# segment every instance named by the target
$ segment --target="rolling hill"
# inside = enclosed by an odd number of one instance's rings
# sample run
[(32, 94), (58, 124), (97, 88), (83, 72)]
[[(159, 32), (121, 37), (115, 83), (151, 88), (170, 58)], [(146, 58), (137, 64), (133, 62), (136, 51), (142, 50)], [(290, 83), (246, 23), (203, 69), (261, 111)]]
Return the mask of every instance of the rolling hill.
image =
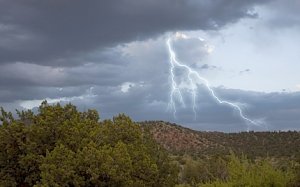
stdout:
[(185, 153), (204, 157), (207, 156), (219, 154), (228, 154), (232, 151), (238, 154), (244, 154), (251, 158), (262, 157), (279, 157), (294, 158), (300, 155), (300, 132), (293, 131), (256, 132), (245, 132), (233, 133), (213, 132), (197, 131), (171, 123), (162, 121), (146, 121), (138, 123), (143, 127), (143, 129), (150, 132), (150, 133), (157, 142), (173, 154), (185, 154)]

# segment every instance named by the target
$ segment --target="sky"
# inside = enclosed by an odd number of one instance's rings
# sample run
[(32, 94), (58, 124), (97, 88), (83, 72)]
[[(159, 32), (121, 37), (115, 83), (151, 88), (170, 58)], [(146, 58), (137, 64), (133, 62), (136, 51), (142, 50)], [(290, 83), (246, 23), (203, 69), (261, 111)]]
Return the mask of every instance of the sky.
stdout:
[[(248, 130), (249, 125), (239, 115), (238, 111), (227, 105), (219, 104), (201, 83), (197, 83), (195, 106), (195, 114), (192, 108), (190, 88), (188, 84), (180, 84), (186, 106), (181, 105), (176, 97), (176, 117), (170, 104), (172, 84), (169, 56), (166, 40), (170, 37), (174, 38), (173, 47), (179, 60), (192, 68), (209, 81), (212, 88), (218, 97), (236, 104), (240, 107), (248, 118), (259, 122), (261, 126), (250, 126), (250, 130), (264, 131), (269, 130), (300, 130), (300, 62), (300, 0), (294, 0), (118, 0), (91, 0), (87, 1), (75, 0), (50, 1), (32, 0), (23, 1), (0, 0), (0, 105), (10, 111), (17, 109), (33, 109), (46, 99), (51, 103), (73, 103), (81, 110), (98, 109), (101, 119), (107, 119), (119, 113), (125, 113), (137, 121), (152, 120), (165, 120), (198, 130), (232, 132)], [(176, 80), (185, 83), (187, 73), (176, 73)]]

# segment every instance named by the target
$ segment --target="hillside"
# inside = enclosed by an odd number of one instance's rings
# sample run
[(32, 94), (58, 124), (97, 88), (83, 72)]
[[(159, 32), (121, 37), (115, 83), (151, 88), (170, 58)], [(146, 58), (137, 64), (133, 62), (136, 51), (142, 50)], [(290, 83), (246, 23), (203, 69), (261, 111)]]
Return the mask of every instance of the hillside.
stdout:
[(169, 151), (175, 154), (182, 154), (187, 153), (200, 156), (207, 156), (219, 154), (228, 154), (231, 150), (238, 154), (244, 154), (251, 158), (256, 157), (286, 157), (293, 158), (300, 154), (300, 132), (293, 131), (281, 132), (254, 132), (252, 131), (248, 132), (232, 133), (212, 132), (196, 131), (172, 123), (160, 121), (147, 121), (143, 122), (139, 122), (143, 128), (151, 133), (156, 141)]
[[(0, 186), (104, 186), (147, 186), (178, 187), (243, 186), (281, 186), (296, 187), (300, 186), (300, 163), (298, 159), (289, 159), (299, 152), (299, 133), (295, 132), (277, 133), (236, 133), (230, 134), (211, 132), (198, 132), (173, 124), (160, 121), (144, 122), (139, 125), (133, 122), (130, 117), (120, 114), (109, 120), (99, 120), (99, 113), (95, 110), (90, 110), (83, 112), (78, 111), (75, 105), (69, 104), (62, 106), (60, 104), (50, 105), (44, 100), (35, 114), (31, 111), (17, 111), (16, 117), (0, 107), (0, 169)], [(235, 154), (242, 152), (259, 156), (271, 155), (271, 158), (253, 159)], [(236, 153), (227, 155), (231, 149)], [(159, 144), (163, 145), (168, 151), (162, 148)]]

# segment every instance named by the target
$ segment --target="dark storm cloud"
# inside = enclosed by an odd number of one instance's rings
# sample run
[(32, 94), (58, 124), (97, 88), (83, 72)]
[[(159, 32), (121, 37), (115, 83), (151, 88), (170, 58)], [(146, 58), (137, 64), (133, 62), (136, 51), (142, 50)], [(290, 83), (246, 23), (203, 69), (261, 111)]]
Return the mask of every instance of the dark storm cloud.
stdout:
[(102, 0), (93, 0), (87, 1), (75, 0), (47, 1), (33, 0), (21, 1), (1, 0), (0, 3), (0, 63), (5, 63), (18, 61), (41, 64), (66, 66), (72, 64), (81, 63), (71, 58), (79, 57), (92, 50), (116, 45), (120, 43), (143, 39), (155, 36), (167, 31), (182, 30), (211, 29), (216, 29), (230, 22), (233, 22), (243, 17), (252, 17), (256, 15), (251, 12), (254, 5), (266, 2), (258, 0), (245, 1), (235, 0), (207, 0), (203, 1), (193, 0), (113, 0), (106, 1)]
[(283, 28), (296, 27), (300, 27), (300, 1), (298, 0), (289, 0), (285, 1), (279, 0), (274, 0), (276, 1), (272, 1), (268, 6), (265, 7), (269, 10), (269, 18), (266, 20), (272, 28)]
[[(188, 104), (185, 108), (179, 105), (177, 107), (176, 120), (173, 116), (173, 111), (168, 110), (168, 106), (169, 92), (167, 84), (162, 84), (158, 86), (149, 84), (141, 87), (137, 86), (130, 89), (129, 93), (121, 93), (117, 88), (112, 88), (104, 90), (95, 88), (95, 92), (99, 93), (88, 106), (96, 108), (100, 111), (102, 118), (110, 118), (120, 112), (125, 112), (135, 120), (164, 120), (178, 123), (198, 130), (231, 131), (245, 131), (247, 127), (246, 123), (240, 117), (237, 111), (226, 105), (221, 105), (216, 102), (203, 87), (199, 89), (197, 100), (197, 109), (196, 107), (197, 116), (195, 120), (193, 110)], [(300, 120), (298, 115), (300, 111), (299, 106), (300, 102), (300, 92), (292, 93), (274, 93), (252, 92), (234, 89), (221, 88), (215, 88), (217, 95), (222, 98), (239, 104), (243, 109), (246, 116), (254, 120), (259, 120), (263, 122), (262, 127), (250, 126), (250, 129), (262, 131), (267, 130), (280, 130), (299, 129)], [(74, 102), (81, 106), (88, 104), (83, 100), (78, 100)], [(184, 97), (185, 101), (188, 103), (190, 98)]]
[(16, 101), (29, 100), (42, 100), (46, 98), (51, 98), (72, 97), (77, 97), (82, 95), (92, 86), (85, 85), (81, 85), (83, 86), (69, 87), (62, 87), (64, 88), (57, 87), (53, 87), (47, 86), (49, 87), (31, 86), (7, 87), (0, 86), (0, 106), (2, 106), (2, 103), (7, 103)]
[[(156, 85), (158, 90), (162, 81), (168, 83), (168, 64), (166, 59), (168, 58), (163, 41), (149, 40), (149, 41), (127, 44), (122, 47), (118, 47), (110, 50), (110, 52), (99, 53), (92, 58), (104, 59), (105, 63), (87, 63), (83, 65), (72, 67), (55, 67), (24, 63), (15, 63), (0, 65), (0, 105), (4, 102), (11, 102), (15, 100), (31, 100), (47, 98), (52, 98), (69, 97), (82, 95), (85, 90), (90, 87), (97, 87), (96, 94), (101, 93), (112, 88), (120, 90), (120, 86), (125, 82), (133, 82), (138, 84), (143, 83)], [(149, 46), (146, 51), (145, 46)], [(108, 63), (109, 60), (113, 63)], [(60, 88), (64, 91), (59, 91)]]
[[(178, 106), (177, 119), (173, 118), (172, 111), (168, 110), (168, 102), (170, 89), (168, 55), (162, 34), (169, 31), (207, 29), (216, 29), (244, 17), (253, 17), (252, 9), (255, 5), (266, 2), (258, 0), (243, 1), (239, 0), (109, 0), (91, 0), (87, 1), (75, 0), (55, 0), (51, 1), (33, 0), (22, 1), (0, 0), (0, 105), (10, 110), (24, 105), (24, 102), (49, 98), (55, 100), (65, 97), (64, 102), (71, 101), (82, 109), (95, 108), (99, 110), (102, 118), (109, 118), (120, 112), (124, 112), (137, 120), (161, 120), (174, 121), (201, 130), (246, 130), (246, 126), (237, 113), (227, 106), (217, 104), (205, 89), (201, 88), (197, 99), (197, 117), (195, 121), (191, 107), (183, 108)], [(264, 119), (271, 129), (294, 129), (299, 128), (299, 109), (300, 93), (263, 93), (221, 88), (215, 88), (217, 95), (230, 101), (248, 104), (244, 109), (247, 116), (254, 119)], [(210, 64), (203, 64), (202, 54), (197, 51), (193, 54), (186, 55), (184, 60), (198, 64), (198, 69), (204, 71), (219, 68)], [(127, 91), (122, 91), (122, 85), (127, 84), (131, 85)], [(177, 47), (183, 50), (188, 49), (192, 44)], [(191, 97), (185, 97), (187, 104), (191, 102)], [(194, 54), (201, 54), (196, 62)]]
[[(9, 88), (16, 87), (36, 86), (38, 87), (43, 86), (58, 87), (73, 86), (77, 86), (89, 84), (113, 85), (119, 84), (121, 79), (124, 78), (124, 74), (122, 71), (128, 64), (128, 59), (123, 55), (119, 49), (114, 48), (109, 51), (106, 50), (82, 59), (86, 59), (85, 61), (86, 63), (80, 66), (70, 67), (59, 67), (47, 66), (35, 64), (19, 62), (0, 65), (0, 86)], [(98, 59), (102, 63), (95, 63)]]

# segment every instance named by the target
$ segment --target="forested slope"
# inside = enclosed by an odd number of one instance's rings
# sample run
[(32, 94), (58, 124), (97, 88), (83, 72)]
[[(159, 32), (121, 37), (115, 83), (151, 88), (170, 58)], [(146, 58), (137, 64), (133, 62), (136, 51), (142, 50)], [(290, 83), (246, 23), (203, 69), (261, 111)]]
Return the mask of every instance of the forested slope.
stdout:
[(228, 154), (232, 151), (238, 154), (244, 154), (251, 158), (262, 157), (281, 157), (296, 158), (300, 153), (300, 132), (295, 131), (277, 132), (255, 132), (251, 131), (249, 132), (229, 133), (215, 132), (195, 131), (172, 123), (161, 121), (146, 121), (144, 122), (140, 122), (143, 128), (147, 129), (153, 136), (156, 141), (172, 153), (181, 154), (187, 153), (205, 156), (220, 154)]

